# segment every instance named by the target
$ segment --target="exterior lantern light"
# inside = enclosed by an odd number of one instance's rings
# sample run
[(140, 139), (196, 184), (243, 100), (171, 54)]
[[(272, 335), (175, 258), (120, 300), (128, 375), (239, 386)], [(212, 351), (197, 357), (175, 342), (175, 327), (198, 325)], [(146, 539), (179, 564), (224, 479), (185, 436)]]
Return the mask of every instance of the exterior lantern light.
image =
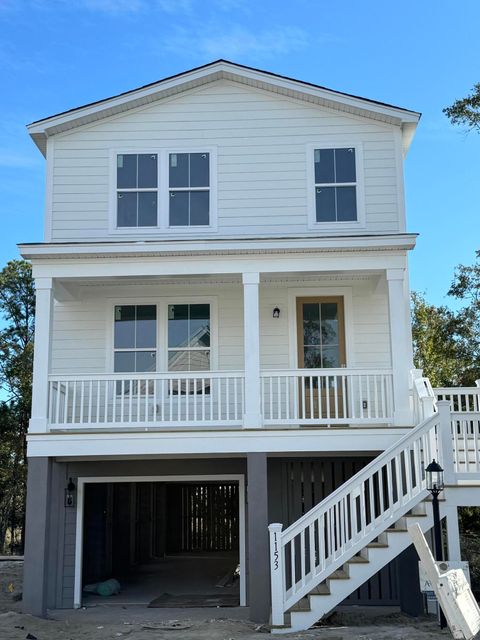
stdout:
[(68, 484), (65, 490), (65, 499), (64, 503), (65, 507), (74, 507), (75, 505), (75, 497), (76, 487), (71, 477), (70, 476)]
[(434, 459), (433, 459), (431, 463), (425, 468), (427, 489), (434, 497), (436, 493), (437, 499), (440, 492), (444, 489), (443, 470), (439, 463)]
[[(431, 463), (425, 468), (426, 482), (426, 487), (432, 496), (432, 503), (434, 526), (434, 541), (435, 559), (438, 562), (443, 560), (443, 548), (438, 496), (444, 488), (444, 484), (443, 469), (434, 458)], [(442, 629), (446, 627), (446, 621), (443, 611), (439, 609), (440, 626)]]
[(280, 310), (278, 306), (276, 306), (273, 310), (273, 318), (279, 318), (280, 316)]

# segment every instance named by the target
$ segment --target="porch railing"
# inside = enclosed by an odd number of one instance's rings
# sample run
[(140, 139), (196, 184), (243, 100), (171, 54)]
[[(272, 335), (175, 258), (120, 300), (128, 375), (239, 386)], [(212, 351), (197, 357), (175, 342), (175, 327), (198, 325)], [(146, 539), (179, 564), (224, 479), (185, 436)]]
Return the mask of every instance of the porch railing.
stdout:
[(450, 408), (452, 412), (469, 412), (480, 413), (480, 386), (475, 387), (449, 387), (435, 388), (434, 392), (438, 400), (448, 400), (450, 403)]
[(204, 373), (191, 373), (107, 374), (67, 376), (49, 376), (48, 422), (51, 427), (92, 427), (145, 425), (178, 426), (196, 426), (241, 425), (244, 411), (244, 372), (232, 371), (213, 372), (209, 371)]
[(307, 369), (263, 371), (261, 374), (263, 415), (265, 425), (277, 424), (324, 425), (328, 426), (365, 423), (391, 423), (393, 419), (393, 379), (391, 370), (379, 370), (341, 369)]

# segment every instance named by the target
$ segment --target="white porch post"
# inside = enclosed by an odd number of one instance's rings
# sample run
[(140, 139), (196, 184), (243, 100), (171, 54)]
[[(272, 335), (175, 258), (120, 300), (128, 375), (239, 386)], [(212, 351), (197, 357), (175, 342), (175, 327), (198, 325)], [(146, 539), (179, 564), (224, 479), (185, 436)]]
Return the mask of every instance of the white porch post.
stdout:
[(451, 416), (450, 401), (446, 400), (441, 400), (436, 403), (439, 416), (438, 439), (439, 443), (440, 457), (439, 461), (444, 471), (444, 482), (447, 487), (455, 483), (455, 475), (454, 446), (452, 436), (452, 429)]
[(447, 505), (444, 506), (444, 511), (446, 520), (447, 538), (448, 561), (461, 561), (460, 535), (459, 530), (458, 509), (456, 505)]
[(259, 272), (254, 272), (242, 273), (244, 297), (244, 349), (245, 383), (245, 410), (243, 428), (257, 428), (262, 427), (260, 380), (260, 332), (259, 309)]
[(410, 331), (405, 308), (405, 269), (387, 269), (386, 274), (388, 285), (389, 312), (391, 349), (393, 377), (394, 405), (394, 424), (401, 426), (411, 425), (413, 418), (410, 403), (409, 378), (412, 367), (411, 356)]
[(271, 589), (272, 611), (271, 620), (272, 626), (284, 626), (284, 602), (285, 580), (285, 568), (283, 558), (283, 551), (281, 541), (281, 536), (283, 525), (279, 523), (273, 523), (269, 525), (270, 549), (270, 567)]
[(51, 333), (53, 306), (52, 278), (37, 278), (35, 282), (36, 294), (36, 309), (34, 354), (32, 400), (32, 412), (29, 424), (29, 433), (47, 432), (48, 382), (48, 375), (50, 371)]

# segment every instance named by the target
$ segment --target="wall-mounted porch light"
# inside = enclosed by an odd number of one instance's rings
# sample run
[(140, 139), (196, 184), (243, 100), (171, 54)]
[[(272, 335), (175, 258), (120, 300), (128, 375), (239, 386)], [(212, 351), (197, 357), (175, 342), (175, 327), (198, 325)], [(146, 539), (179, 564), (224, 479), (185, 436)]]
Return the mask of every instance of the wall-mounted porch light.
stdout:
[(272, 312), (273, 318), (279, 318), (280, 316), (280, 311), (279, 307), (276, 306), (273, 310), (273, 314)]
[(75, 499), (76, 487), (71, 477), (70, 476), (68, 484), (65, 490), (64, 505), (66, 507), (75, 507)]

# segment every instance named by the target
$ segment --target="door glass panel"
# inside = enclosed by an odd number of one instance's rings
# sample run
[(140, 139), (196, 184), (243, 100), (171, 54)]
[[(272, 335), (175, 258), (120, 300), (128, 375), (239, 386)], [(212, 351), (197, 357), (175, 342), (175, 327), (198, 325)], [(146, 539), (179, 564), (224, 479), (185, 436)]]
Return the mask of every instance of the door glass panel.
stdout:
[(338, 345), (334, 346), (325, 347), (322, 351), (322, 368), (340, 368), (339, 349)]
[(322, 368), (321, 347), (304, 347), (304, 368)]
[(321, 308), (322, 346), (334, 345), (338, 345), (339, 340), (338, 331), (338, 305), (335, 303), (322, 303)]
[(318, 303), (307, 303), (303, 305), (303, 337), (304, 345), (320, 345), (320, 307)]

